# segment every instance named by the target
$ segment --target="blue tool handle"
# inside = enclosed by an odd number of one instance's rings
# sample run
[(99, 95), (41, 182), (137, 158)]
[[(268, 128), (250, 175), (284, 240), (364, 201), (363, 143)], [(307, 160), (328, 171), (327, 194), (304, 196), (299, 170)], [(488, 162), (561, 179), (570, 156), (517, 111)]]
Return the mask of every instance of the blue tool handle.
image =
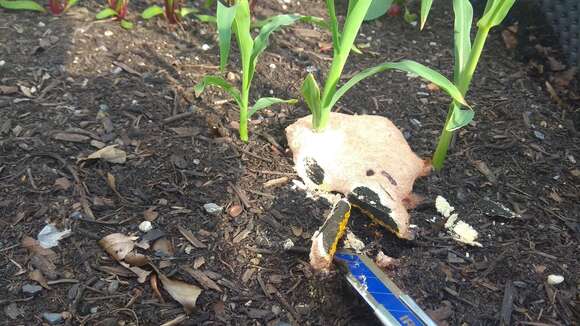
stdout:
[(388, 276), (377, 267), (372, 260), (365, 256), (343, 251), (336, 254), (335, 259), (346, 267), (347, 271), (346, 276), (347, 280), (374, 311), (378, 318), (384, 325), (393, 326), (413, 326), (417, 325), (432, 326), (436, 326), (436, 323), (430, 319), (428, 315), (406, 294), (401, 291), (391, 280)]

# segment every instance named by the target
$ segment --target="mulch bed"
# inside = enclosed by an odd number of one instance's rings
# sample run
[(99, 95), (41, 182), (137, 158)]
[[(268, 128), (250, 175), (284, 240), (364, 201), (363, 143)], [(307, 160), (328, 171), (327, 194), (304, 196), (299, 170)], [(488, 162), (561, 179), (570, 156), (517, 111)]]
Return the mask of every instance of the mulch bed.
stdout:
[[(2, 325), (39, 325), (45, 312), (68, 312), (67, 325), (153, 325), (166, 323), (183, 314), (182, 307), (161, 290), (162, 300), (155, 294), (149, 281), (142, 284), (120, 272), (119, 266), (96, 242), (110, 233), (142, 235), (137, 226), (147, 217), (173, 248), (169, 257), (153, 250), (143, 250), (170, 277), (204, 287), (186, 270), (194, 265), (220, 289), (205, 288), (194, 311), (181, 324), (324, 325), (369, 325), (377, 322), (352, 293), (337, 270), (322, 276), (311, 271), (307, 254), (310, 238), (328, 212), (328, 206), (293, 188), (293, 163), (285, 142), (284, 127), (308, 113), (305, 105), (276, 107), (253, 118), (249, 145), (239, 141), (236, 129), (237, 111), (226, 95), (212, 88), (196, 99), (191, 88), (204, 74), (218, 73), (218, 52), (214, 27), (189, 19), (178, 27), (167, 27), (163, 20), (139, 22), (134, 30), (126, 31), (113, 22), (95, 22), (92, 18), (101, 4), (86, 0), (61, 18), (29, 13), (0, 13), (0, 102), (0, 277)], [(519, 62), (505, 45), (499, 28), (490, 38), (468, 97), (477, 112), (475, 122), (459, 132), (444, 170), (417, 181), (416, 191), (426, 197), (426, 203), (410, 213), (420, 232), (416, 241), (402, 241), (355, 211), (348, 227), (365, 243), (371, 258), (379, 251), (399, 259), (399, 266), (386, 272), (425, 309), (438, 316), (440, 323), (484, 325), (512, 324), (529, 325), (573, 325), (578, 318), (578, 235), (580, 142), (575, 125), (580, 105), (578, 81), (565, 76), (567, 66), (547, 76), (538, 61)], [(361, 83), (338, 106), (338, 111), (355, 114), (379, 114), (394, 120), (419, 156), (430, 157), (445, 117), (448, 98), (441, 92), (430, 90), (424, 81), (401, 73), (385, 73)], [(359, 39), (365, 55), (353, 55), (344, 75), (387, 60), (414, 59), (452, 75), (452, 30), (448, 7), (441, 2), (436, 7), (424, 32), (397, 18), (385, 17), (363, 26)], [(251, 96), (296, 97), (308, 70), (323, 76), (330, 62), (329, 34), (306, 25), (296, 25), (274, 35), (269, 49), (261, 57)], [(37, 284), (27, 276), (37, 266), (21, 243), (23, 236), (35, 237), (49, 221), (73, 232), (56, 247), (56, 276), (36, 295), (23, 293), (23, 286)], [(446, 197), (464, 220), (478, 230), (483, 248), (464, 246), (446, 235), (433, 203), (437, 194)], [(325, 16), (321, 1), (258, 3), (258, 18), (285, 11)], [(78, 162), (97, 150), (95, 141), (108, 145), (115, 144), (128, 154), (126, 164), (115, 164), (100, 160)], [(522, 216), (512, 220), (490, 215), (485, 205), (487, 199), (501, 203)], [(192, 246), (179, 231), (180, 227), (190, 230), (204, 245)], [(209, 214), (202, 206), (211, 202), (224, 207), (223, 213)], [(546, 283), (548, 274), (562, 275), (565, 281), (557, 286)], [(131, 2), (133, 17), (148, 5), (142, 1)], [(231, 66), (236, 78), (239, 63), (234, 50)], [(551, 56), (553, 69), (558, 50), (540, 49)], [(282, 248), (289, 238), (295, 245), (291, 251)], [(263, 183), (279, 178), (271, 188)], [(91, 221), (87, 208), (95, 215)]]

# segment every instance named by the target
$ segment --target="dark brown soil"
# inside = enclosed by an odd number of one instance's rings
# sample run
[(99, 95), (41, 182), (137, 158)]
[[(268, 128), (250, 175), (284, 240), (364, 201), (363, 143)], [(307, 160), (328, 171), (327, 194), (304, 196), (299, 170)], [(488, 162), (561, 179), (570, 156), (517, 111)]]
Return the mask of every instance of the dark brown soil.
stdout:
[[(39, 325), (44, 312), (70, 312), (69, 325), (158, 325), (180, 316), (184, 310), (162, 290), (163, 302), (155, 294), (149, 281), (143, 284), (102, 267), (120, 267), (96, 242), (103, 236), (114, 233), (143, 235), (138, 229), (146, 210), (154, 206), (159, 215), (152, 223), (176, 248), (170, 257), (160, 257), (151, 250), (144, 251), (168, 276), (200, 286), (183, 268), (192, 266), (196, 256), (206, 260), (199, 269), (215, 280), (223, 293), (207, 288), (198, 299), (197, 308), (182, 324), (281, 325), (369, 325), (377, 322), (350, 291), (336, 271), (327, 276), (315, 275), (308, 265), (309, 238), (322, 222), (329, 207), (292, 188), (293, 168), (282, 130), (296, 119), (309, 113), (304, 105), (268, 109), (252, 120), (250, 144), (240, 143), (234, 128), (238, 113), (226, 95), (212, 88), (196, 99), (190, 88), (207, 73), (217, 73), (218, 53), (213, 26), (189, 19), (177, 27), (167, 27), (164, 21), (139, 22), (133, 31), (125, 31), (115, 22), (95, 22), (92, 17), (101, 4), (87, 0), (63, 17), (0, 12), (0, 86), (17, 86), (16, 90), (0, 88), (0, 289), (1, 325)], [(428, 202), (412, 212), (413, 223), (419, 225), (420, 235), (416, 241), (401, 241), (355, 212), (348, 227), (366, 243), (369, 257), (380, 251), (400, 259), (400, 265), (387, 273), (426, 310), (439, 309), (448, 325), (499, 325), (501, 317), (519, 325), (573, 325), (579, 318), (578, 303), (580, 175), (580, 144), (575, 122), (580, 106), (578, 80), (562, 80), (560, 74), (538, 74), (538, 63), (517, 62), (506, 48), (498, 30), (491, 35), (468, 97), (477, 112), (475, 123), (459, 133), (444, 171), (418, 181), (416, 188)], [(443, 93), (429, 90), (425, 82), (401, 73), (385, 73), (361, 83), (337, 107), (341, 112), (386, 115), (400, 127), (418, 154), (427, 158), (435, 146), (449, 100)], [(448, 7), (441, 3), (436, 7), (426, 29), (421, 32), (398, 18), (386, 17), (363, 26), (359, 40), (366, 54), (353, 55), (344, 75), (387, 60), (414, 59), (452, 75), (452, 30)], [(331, 54), (320, 50), (330, 41), (327, 33), (298, 25), (276, 34), (259, 64), (252, 96), (298, 97), (301, 81), (313, 67), (323, 77)], [(24, 236), (35, 237), (48, 221), (74, 232), (57, 247), (57, 281), (33, 297), (22, 292), (23, 285), (36, 283), (27, 277), (34, 268), (27, 250), (20, 245)], [(430, 222), (437, 214), (432, 203), (438, 194), (447, 198), (465, 221), (479, 231), (482, 248), (463, 246), (446, 236), (440, 223)], [(90, 139), (117, 146), (129, 155), (125, 164), (113, 164), (102, 161), (77, 161), (95, 151)], [(481, 203), (486, 198), (501, 202), (522, 216), (513, 220), (487, 215)], [(323, 4), (318, 0), (291, 1), (286, 11), (324, 16)], [(242, 204), (244, 213), (234, 218), (227, 214), (209, 215), (202, 206), (209, 202), (228, 208)], [(282, 2), (263, 3), (256, 7), (258, 17), (283, 12)], [(189, 228), (208, 248), (191, 248), (177, 227)], [(54, 139), (57, 132), (83, 134), (88, 138), (77, 143)], [(277, 188), (264, 188), (265, 181), (285, 177), (289, 180)], [(73, 212), (83, 211), (82, 199), (86, 199), (96, 219)], [(565, 276), (560, 285), (546, 284), (550, 273)], [(73, 184), (65, 190), (55, 186), (55, 180), (65, 177)], [(147, 4), (137, 1), (131, 4), (133, 19)], [(285, 251), (281, 245), (291, 238), (296, 250)], [(231, 67), (236, 72), (239, 63), (234, 50)], [(116, 191), (107, 182), (107, 175), (114, 175)], [(100, 119), (105, 112), (111, 120), (112, 128)], [(115, 280), (120, 281), (118, 290), (109, 290)], [(546, 82), (554, 87), (551, 98)]]

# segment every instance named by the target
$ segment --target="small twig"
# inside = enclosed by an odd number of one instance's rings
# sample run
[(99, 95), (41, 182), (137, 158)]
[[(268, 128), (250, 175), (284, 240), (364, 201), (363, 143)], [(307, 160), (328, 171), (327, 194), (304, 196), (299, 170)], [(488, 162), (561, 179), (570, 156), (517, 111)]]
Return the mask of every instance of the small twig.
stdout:
[(75, 279), (59, 279), (57, 280), (47, 281), (48, 286), (49, 285), (52, 285), (66, 283), (79, 283), (79, 281)]
[(246, 209), (250, 208), (251, 207), (251, 203), (250, 202), (243, 192), (235, 185), (231, 182), (228, 182), (228, 184), (234, 191)]
[(300, 324), (301, 319), (299, 315), (292, 305), (290, 305), (287, 301), (280, 293), (276, 288), (272, 286), (275, 291), (274, 293), (276, 297), (276, 298), (285, 308), (292, 316), (294, 319), (295, 324)]
[(193, 115), (194, 114), (193, 110), (192, 112), (186, 112), (174, 115), (170, 117), (164, 119), (161, 121), (165, 124), (168, 124), (178, 120), (184, 119), (189, 117)]
[(26, 169), (27, 175), (28, 176), (31, 186), (36, 190), (38, 190), (38, 188), (34, 181), (31, 171), (31, 169), (29, 168)]
[(249, 171), (256, 173), (268, 175), (273, 175), (292, 176), (297, 176), (297, 174), (296, 173), (284, 172), (275, 171), (263, 170), (257, 170), (249, 168), (245, 168)]
[(264, 162), (272, 163), (272, 160), (258, 155), (251, 152), (245, 149), (241, 148), (238, 149), (245, 154), (249, 155), (250, 156), (259, 160), (266, 161)]

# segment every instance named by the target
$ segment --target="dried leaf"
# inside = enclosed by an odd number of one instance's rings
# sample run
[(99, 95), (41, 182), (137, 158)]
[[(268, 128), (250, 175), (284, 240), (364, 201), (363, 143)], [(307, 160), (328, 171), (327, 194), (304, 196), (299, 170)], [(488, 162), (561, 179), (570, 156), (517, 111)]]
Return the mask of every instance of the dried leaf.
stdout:
[(65, 190), (69, 189), (72, 185), (72, 184), (66, 177), (63, 177), (56, 179), (54, 183), (54, 187), (59, 190)]
[(518, 42), (516, 34), (508, 29), (504, 29), (501, 33), (502, 38), (507, 49), (515, 49), (517, 46)]
[(40, 256), (44, 257), (50, 261), (54, 261), (57, 259), (57, 255), (52, 249), (43, 248), (37, 240), (31, 237), (24, 236), (21, 242), (21, 245), (28, 250), (31, 254)]
[(138, 278), (138, 282), (140, 283), (144, 283), (149, 275), (151, 274), (151, 271), (147, 271), (139, 267), (133, 266), (131, 266), (127, 263), (123, 262), (119, 262), (120, 264), (134, 273)]
[(201, 130), (199, 128), (181, 127), (177, 127), (175, 128), (171, 128), (169, 129), (176, 133), (178, 137), (191, 137), (196, 135), (200, 133)]
[(170, 257), (174, 255), (174, 249), (172, 244), (169, 240), (165, 238), (161, 238), (154, 242), (153, 247), (154, 252), (163, 256), (168, 256)]
[(207, 246), (193, 235), (192, 232), (186, 229), (181, 226), (178, 226), (179, 231), (194, 247), (199, 248), (207, 248)]
[(168, 278), (162, 274), (157, 275), (165, 289), (175, 301), (179, 302), (184, 308), (184, 309), (188, 314), (192, 312), (195, 306), (197, 298), (201, 294), (202, 290), (198, 287), (178, 280), (173, 280)]
[(156, 274), (153, 274), (150, 279), (150, 284), (153, 291), (155, 295), (159, 299), (161, 303), (163, 303), (165, 302), (161, 293), (159, 289), (157, 279), (158, 279)]
[(193, 265), (194, 269), (199, 269), (204, 263), (205, 265), (205, 258), (203, 256), (199, 256), (194, 259), (194, 261)]
[(497, 178), (495, 175), (485, 162), (480, 160), (477, 160), (472, 162), (472, 163), (477, 170), (487, 178), (490, 182), (495, 184), (497, 182)]
[(120, 233), (114, 233), (104, 237), (98, 242), (101, 247), (114, 258), (118, 261), (122, 260), (134, 249), (135, 241), (139, 237), (132, 236), (130, 237)]
[(50, 289), (45, 278), (43, 274), (40, 270), (36, 269), (29, 273), (29, 279), (35, 281), (40, 284), (40, 285), (46, 289)]
[(156, 220), (159, 215), (159, 213), (155, 211), (156, 207), (154, 206), (153, 206), (144, 211), (143, 216), (144, 214), (144, 219), (147, 221), (152, 221)]
[(127, 254), (123, 260), (129, 264), (133, 266), (139, 266), (137, 267), (143, 266), (149, 263), (149, 260), (147, 256), (140, 254), (136, 254), (132, 252), (128, 254)]
[(127, 155), (125, 151), (117, 148), (116, 149), (117, 145), (111, 145), (103, 148), (93, 153), (86, 158), (86, 160), (95, 159), (101, 159), (111, 163), (121, 164), (126, 162)]
[(112, 174), (108, 172), (107, 171), (106, 181), (108, 186), (116, 193), (117, 193), (116, 180), (115, 176)]
[(186, 267), (182, 269), (190, 274), (200, 285), (206, 289), (212, 289), (216, 291), (221, 293), (222, 291), (220, 287), (210, 278), (202, 271), (198, 270), (191, 269), (191, 268)]
[(35, 268), (41, 271), (43, 275), (50, 279), (56, 279), (58, 276), (57, 271), (56, 273), (57, 268), (53, 261), (45, 256), (34, 254), (30, 260), (30, 264)]

